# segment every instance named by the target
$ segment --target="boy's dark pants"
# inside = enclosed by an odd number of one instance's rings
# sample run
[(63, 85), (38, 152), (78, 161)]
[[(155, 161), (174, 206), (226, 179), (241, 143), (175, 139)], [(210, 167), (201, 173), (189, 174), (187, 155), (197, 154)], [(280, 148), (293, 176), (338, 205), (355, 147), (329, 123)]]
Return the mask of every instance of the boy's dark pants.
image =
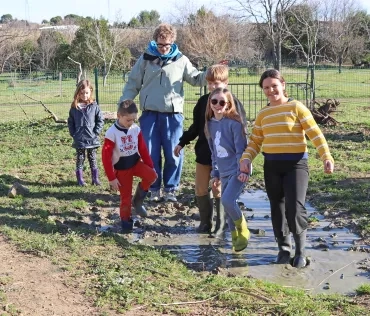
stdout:
[(136, 165), (129, 169), (125, 170), (115, 170), (116, 174), (116, 177), (120, 184), (119, 190), (120, 192), (120, 218), (125, 221), (129, 220), (131, 216), (132, 191), (133, 185), (133, 178), (134, 176), (138, 177), (142, 179), (140, 185), (144, 191), (148, 191), (151, 184), (155, 181), (157, 176), (155, 170), (142, 162), (143, 161), (138, 161)]
[(271, 208), (271, 216), (274, 234), (277, 239), (285, 236), (289, 236), (290, 232), (297, 236), (307, 229), (308, 221), (307, 212), (305, 208), (305, 201), (308, 184), (309, 175), (307, 162), (306, 158), (298, 161), (294, 160), (291, 161), (287, 160), (282, 161), (276, 160), (265, 160), (264, 165), (264, 175), (265, 185)]

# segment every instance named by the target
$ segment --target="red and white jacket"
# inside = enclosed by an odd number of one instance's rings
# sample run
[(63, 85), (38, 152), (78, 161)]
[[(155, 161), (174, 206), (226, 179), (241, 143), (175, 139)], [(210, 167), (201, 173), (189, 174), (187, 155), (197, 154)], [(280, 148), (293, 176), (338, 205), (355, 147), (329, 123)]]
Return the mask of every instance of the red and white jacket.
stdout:
[(116, 122), (106, 131), (105, 138), (102, 150), (102, 160), (105, 171), (109, 181), (115, 180), (115, 170), (126, 170), (131, 168), (141, 159), (144, 163), (154, 169), (154, 166), (146, 145), (140, 128), (138, 125), (134, 124), (128, 129), (120, 127)]

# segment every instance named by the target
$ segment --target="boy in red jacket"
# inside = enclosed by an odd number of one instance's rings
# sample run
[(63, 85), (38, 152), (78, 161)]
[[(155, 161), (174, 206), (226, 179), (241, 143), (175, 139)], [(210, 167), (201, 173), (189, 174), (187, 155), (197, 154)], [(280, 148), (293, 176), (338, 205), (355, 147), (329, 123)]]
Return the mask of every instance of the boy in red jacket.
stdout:
[[(157, 178), (153, 163), (148, 151), (139, 126), (134, 123), (137, 118), (138, 109), (135, 103), (131, 100), (126, 100), (120, 103), (117, 112), (117, 121), (107, 130), (102, 151), (102, 160), (105, 172), (107, 176), (112, 190), (120, 190), (120, 212), (121, 224), (123, 232), (130, 232), (133, 228), (133, 221), (131, 217), (131, 205), (134, 207), (137, 214), (143, 217), (148, 216), (143, 205), (143, 201), (147, 195), (149, 187)], [(132, 197), (133, 176), (141, 178), (141, 182), (137, 186), (133, 199)]]

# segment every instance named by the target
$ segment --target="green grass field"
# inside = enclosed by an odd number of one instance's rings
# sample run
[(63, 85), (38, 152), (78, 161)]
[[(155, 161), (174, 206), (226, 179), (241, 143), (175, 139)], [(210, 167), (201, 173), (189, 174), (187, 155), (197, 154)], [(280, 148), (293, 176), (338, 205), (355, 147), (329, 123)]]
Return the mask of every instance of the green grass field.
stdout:
[[(107, 181), (101, 171), (103, 187), (76, 187), (74, 176), (74, 152), (66, 124), (56, 124), (49, 120), (29, 122), (8, 122), (0, 124), (0, 159), (1, 163), (0, 186), (0, 234), (7, 237), (7, 242), (14, 244), (20, 251), (44, 257), (65, 272), (65, 285), (71, 284), (70, 277), (89, 300), (102, 309), (101, 316), (124, 312), (132, 308), (143, 307), (135, 315), (142, 315), (143, 309), (150, 315), (304, 315), (330, 316), (335, 315), (368, 315), (369, 309), (357, 303), (356, 298), (339, 295), (313, 295), (299, 289), (283, 287), (256, 279), (195, 272), (187, 269), (174, 255), (135, 243), (128, 243), (124, 235), (98, 232), (94, 229), (80, 229), (66, 230), (60, 223), (66, 220), (79, 220), (87, 216), (94, 207), (112, 208), (112, 195), (107, 189)], [(370, 233), (369, 199), (370, 185), (369, 179), (370, 131), (369, 125), (344, 124), (334, 128), (323, 129), (336, 162), (335, 174), (325, 176), (321, 163), (316, 157), (315, 150), (310, 145), (310, 171), (309, 200), (322, 211), (334, 212), (339, 210), (348, 212), (348, 216), (358, 222), (360, 231), (365, 235)], [(194, 183), (194, 149), (192, 144), (185, 148), (185, 163), (182, 183)], [(8, 188), (16, 181), (20, 181), (30, 189), (29, 194), (11, 199), (7, 197)], [(258, 155), (254, 163), (254, 173), (250, 185), (263, 182), (262, 155)], [(8, 295), (0, 285), (0, 309), (10, 311), (6, 299)], [(365, 303), (369, 291), (368, 286), (363, 285), (356, 290)], [(199, 304), (176, 304), (176, 302), (203, 302)], [(112, 124), (105, 122), (104, 131)], [(190, 120), (185, 120), (186, 125), (190, 124)], [(110, 312), (105, 314), (104, 309)]]
[[(6, 77), (7, 74), (0, 74), (0, 105), (1, 113), (0, 122), (33, 119), (45, 118), (46, 113), (41, 105), (27, 97), (41, 101), (60, 118), (64, 119), (68, 116), (68, 112), (75, 88), (76, 79), (68, 76), (61, 81), (53, 80), (51, 76), (47, 78), (39, 73), (41, 80), (12, 78)], [(334, 116), (339, 122), (364, 123), (370, 120), (370, 69), (344, 69), (341, 74), (335, 69), (317, 69), (316, 74), (316, 100), (320, 101), (325, 99), (334, 98), (340, 101), (339, 111)], [(232, 72), (230, 76), (230, 89), (243, 103), (247, 114), (250, 119), (254, 119), (260, 108), (265, 105), (266, 100), (261, 90), (257, 85), (260, 76), (250, 75), (245, 71), (239, 76)], [(110, 74), (106, 87), (102, 87), (102, 78), (99, 78), (98, 92), (100, 105), (104, 111), (115, 111), (117, 102), (122, 93), (122, 89), (125, 83), (122, 74)], [(282, 72), (288, 84), (287, 90), (289, 95), (305, 103), (311, 98), (306, 88), (306, 69), (283, 68)], [(184, 111), (185, 117), (191, 117), (192, 109), (200, 95), (202, 89), (185, 84), (184, 88), (186, 101)], [(88, 77), (95, 83), (93, 72)]]

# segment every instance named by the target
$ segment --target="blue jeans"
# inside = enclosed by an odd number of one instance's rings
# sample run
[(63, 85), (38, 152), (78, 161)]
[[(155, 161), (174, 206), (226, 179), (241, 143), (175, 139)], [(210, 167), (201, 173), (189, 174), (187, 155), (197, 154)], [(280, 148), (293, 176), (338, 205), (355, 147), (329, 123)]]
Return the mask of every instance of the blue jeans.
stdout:
[[(180, 181), (183, 163), (183, 151), (181, 151), (180, 156), (176, 157), (174, 154), (174, 149), (178, 143), (183, 131), (183, 121), (184, 119), (182, 114), (164, 113), (152, 111), (143, 111), (139, 119), (140, 127), (158, 176), (157, 180), (150, 186), (150, 191), (156, 191), (160, 190), (162, 179), (163, 178), (164, 191), (169, 192), (173, 192), (179, 188)], [(163, 175), (162, 174), (162, 158), (161, 149), (163, 149), (164, 158)]]
[(225, 212), (227, 215), (227, 219), (229, 227), (231, 231), (235, 230), (235, 221), (240, 219), (243, 215), (237, 202), (237, 200), (242, 192), (243, 188), (245, 187), (245, 183), (239, 181), (236, 174), (232, 175), (221, 177), (221, 201), (224, 207)]

